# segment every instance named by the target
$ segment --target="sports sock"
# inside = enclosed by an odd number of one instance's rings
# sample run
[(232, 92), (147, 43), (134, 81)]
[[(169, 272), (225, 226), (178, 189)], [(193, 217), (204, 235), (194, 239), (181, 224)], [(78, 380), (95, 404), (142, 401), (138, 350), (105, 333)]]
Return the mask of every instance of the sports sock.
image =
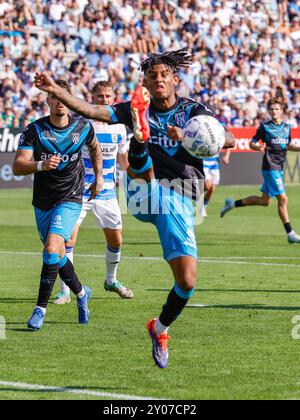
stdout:
[[(70, 296), (70, 289), (62, 279), (60, 280), (61, 286), (61, 291)], [(60, 259), (59, 264), (59, 269), (60, 269), (66, 264), (67, 260), (67, 255)], [(59, 273), (60, 275), (60, 270)]]
[(43, 265), (41, 273), (40, 282), (39, 293), (38, 297), (37, 306), (42, 308), (46, 308), (48, 304), (59, 270), (59, 254), (54, 254), (48, 253), (44, 251), (43, 254)]
[(67, 257), (72, 263), (73, 265), (74, 261), (74, 257), (73, 250), (74, 252), (74, 247), (66, 247), (66, 253)]
[(149, 155), (147, 143), (141, 143), (139, 142), (134, 138), (133, 137), (130, 143), (130, 146), (128, 158), (131, 168), (134, 172), (139, 174), (140, 173), (146, 172), (148, 170), (152, 167), (152, 161)]
[(187, 292), (183, 290), (175, 283), (174, 287), (171, 291), (167, 299), (167, 301), (163, 308), (162, 312), (159, 318), (162, 325), (168, 327), (174, 322), (181, 313), (186, 305), (188, 301), (193, 294), (195, 289)]
[(292, 231), (293, 233), (293, 231), (292, 227), (290, 223), (286, 223), (284, 226), (285, 229), (287, 234), (290, 234)]
[(37, 305), (36, 304), (35, 309), (40, 309), (43, 313), (45, 316), (46, 312), (46, 308), (41, 307)]
[(65, 256), (62, 262), (61, 261), (61, 266), (59, 269), (59, 274), (64, 283), (68, 286), (75, 295), (77, 295), (84, 290), (82, 285), (78, 279), (78, 278), (75, 272), (74, 267), (71, 261)]
[(204, 199), (204, 203), (205, 207), (207, 207), (209, 203), (210, 200), (208, 199)]
[(160, 319), (157, 319), (155, 323), (155, 331), (158, 336), (164, 333), (167, 333), (169, 328), (169, 327), (166, 326), (161, 323)]
[(235, 200), (234, 207), (236, 208), (245, 207), (245, 206), (242, 201), (243, 200), (237, 200), (236, 202)]
[(118, 267), (121, 257), (121, 249), (119, 248), (114, 248), (107, 246), (106, 255), (106, 284), (111, 285), (117, 281), (117, 273)]

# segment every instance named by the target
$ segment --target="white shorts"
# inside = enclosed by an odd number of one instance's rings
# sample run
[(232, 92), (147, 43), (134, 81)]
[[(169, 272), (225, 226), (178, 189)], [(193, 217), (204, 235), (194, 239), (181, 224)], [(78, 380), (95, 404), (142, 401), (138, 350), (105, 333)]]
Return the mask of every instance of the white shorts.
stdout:
[(89, 203), (87, 199), (83, 199), (83, 207), (79, 218), (77, 222), (78, 225), (81, 225), (86, 216), (88, 212), (92, 209), (97, 221), (98, 226), (102, 229), (118, 230), (122, 229), (122, 223), (121, 212), (119, 207), (118, 200), (116, 198), (108, 200), (94, 200)]
[(220, 183), (220, 170), (218, 169), (214, 169), (204, 168), (205, 178), (205, 180), (209, 181), (214, 185), (219, 185)]

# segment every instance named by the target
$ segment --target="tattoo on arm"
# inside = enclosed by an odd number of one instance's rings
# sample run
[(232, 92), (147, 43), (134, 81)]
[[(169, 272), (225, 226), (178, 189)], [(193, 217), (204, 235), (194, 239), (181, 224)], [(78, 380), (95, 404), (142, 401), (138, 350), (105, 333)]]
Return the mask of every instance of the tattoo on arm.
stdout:
[(111, 116), (107, 106), (95, 105), (90, 104), (87, 102), (71, 95), (66, 91), (62, 88), (58, 87), (55, 91), (54, 95), (67, 107), (71, 110), (78, 114), (83, 116), (83, 117), (100, 121), (108, 123), (112, 123)]
[(95, 136), (92, 142), (88, 145), (90, 158), (96, 177), (99, 176), (103, 176), (102, 163), (102, 153), (100, 145)]

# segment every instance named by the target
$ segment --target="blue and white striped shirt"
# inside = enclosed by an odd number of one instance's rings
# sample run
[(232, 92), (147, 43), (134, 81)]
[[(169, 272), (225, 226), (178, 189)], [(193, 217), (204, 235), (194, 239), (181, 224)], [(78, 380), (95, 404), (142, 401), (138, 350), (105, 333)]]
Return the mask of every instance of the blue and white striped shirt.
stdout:
[(203, 163), (204, 169), (215, 170), (219, 170), (220, 168), (219, 154), (215, 156), (210, 158), (203, 159)]
[[(98, 200), (109, 200), (117, 197), (116, 190), (116, 166), (118, 153), (124, 155), (127, 151), (127, 147), (126, 143), (127, 135), (125, 126), (121, 124), (112, 125), (108, 125), (93, 121), (93, 125), (97, 139), (101, 146), (103, 158), (103, 172), (104, 184), (103, 189), (96, 198)], [(87, 188), (94, 182), (95, 177), (92, 165), (87, 148), (85, 148), (83, 152), (85, 171), (85, 185), (84, 198), (90, 198), (90, 192), (87, 194)]]

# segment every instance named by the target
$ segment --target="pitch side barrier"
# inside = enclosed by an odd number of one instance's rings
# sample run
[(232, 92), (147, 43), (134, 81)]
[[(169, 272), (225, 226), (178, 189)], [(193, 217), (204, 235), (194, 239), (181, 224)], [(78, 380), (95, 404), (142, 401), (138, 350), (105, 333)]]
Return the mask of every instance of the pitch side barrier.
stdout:
[[(261, 169), (262, 157), (261, 153), (252, 151), (249, 146), (251, 139), (256, 132), (256, 128), (235, 128), (231, 130), (236, 139), (236, 147), (232, 150), (231, 161), (229, 166), (222, 164), (222, 169), (221, 183), (224, 185), (256, 185), (262, 183), (261, 174)], [(20, 136), (22, 132), (23, 128), (2, 128), (0, 131), (0, 189), (21, 188), (27, 188), (32, 186), (32, 177), (14, 176), (12, 172), (12, 165), (15, 153), (17, 149)], [(289, 184), (296, 184), (300, 183), (300, 154), (296, 153), (288, 153), (288, 163), (285, 170), (286, 182)], [(300, 142), (300, 127), (292, 130), (292, 138)]]
[[(230, 130), (236, 138), (236, 145), (231, 154), (230, 164), (228, 165), (221, 163), (221, 185), (256, 185), (262, 182), (261, 172), (262, 162), (262, 154), (254, 151), (250, 149), (250, 143), (258, 128), (248, 127), (246, 128), (234, 128)], [(292, 152), (288, 153), (288, 154), (287, 164), (285, 170), (285, 179), (287, 184), (300, 184), (300, 154)], [(300, 127), (296, 129), (292, 129), (292, 139), (300, 143)]]

